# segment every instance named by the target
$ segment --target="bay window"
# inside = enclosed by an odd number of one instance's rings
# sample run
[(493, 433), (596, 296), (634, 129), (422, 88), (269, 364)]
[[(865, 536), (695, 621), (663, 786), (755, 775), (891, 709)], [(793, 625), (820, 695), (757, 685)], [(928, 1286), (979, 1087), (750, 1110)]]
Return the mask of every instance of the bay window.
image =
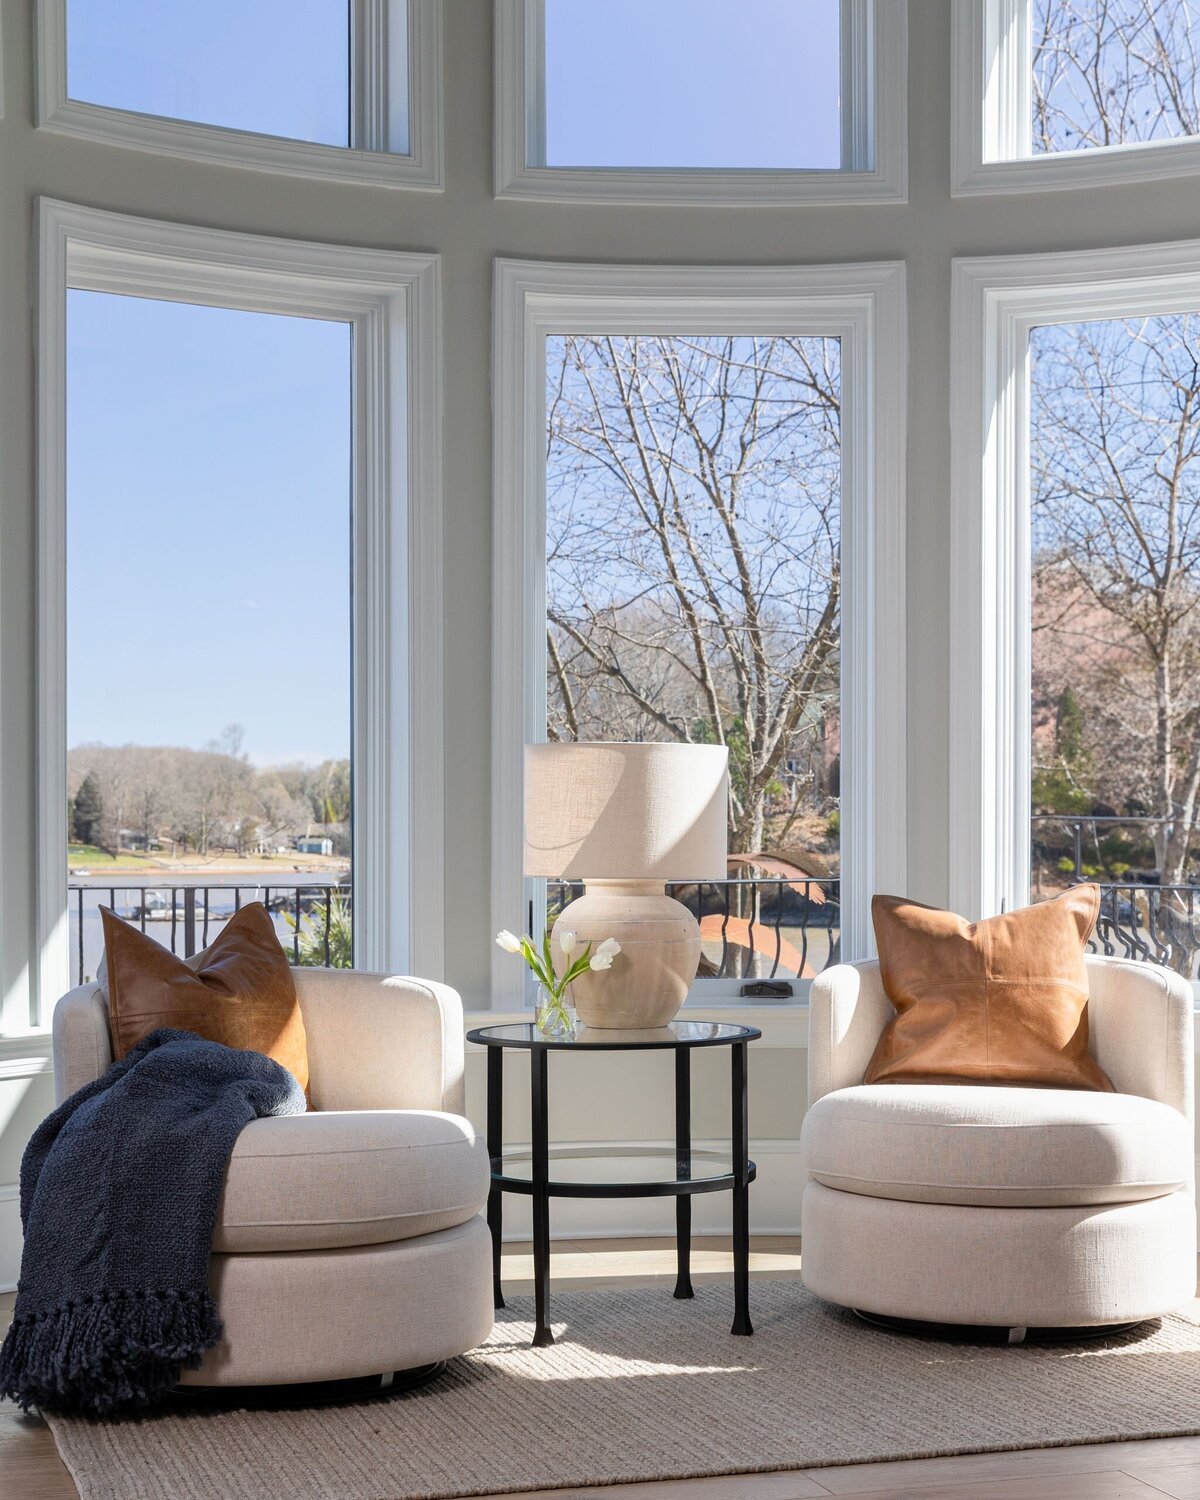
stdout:
[(1200, 168), (1200, 7), (1195, 0), (965, 0), (954, 6), (954, 96), (953, 191), (960, 194), (1056, 189), (1181, 176)]
[[(288, 242), (147, 221), (42, 200), (40, 295), (38, 977), (35, 1023), (70, 985), (95, 974), (100, 948), (96, 909), (102, 898), (182, 952), (209, 940), (243, 899), (264, 899), (294, 960), (436, 974), (442, 967), (440, 669), (440, 546), (436, 258)], [(263, 866), (241, 878), (240, 860)]]
[(98, 911), (103, 901), (179, 949), (206, 946), (243, 899), (265, 900), (295, 961), (352, 960), (351, 589), (352, 335), (347, 323), (72, 288), (67, 295), (66, 634), (68, 849), (73, 979), (95, 975), (104, 943)]
[(1200, 943), (1194, 876), (1200, 767), (1195, 680), (1200, 657), (1200, 381), (1199, 377), (1200, 245), (1193, 242), (1071, 254), (960, 261), (956, 267), (956, 366), (965, 376), (954, 413), (956, 634), (952, 681), (958, 711), (952, 722), (951, 822), (961, 831), (951, 888), (957, 906), (975, 916), (1050, 896), (1078, 880), (1098, 880), (1104, 892), (1095, 943), (1106, 951), (1165, 962), (1194, 979)]
[[(493, 926), (535, 930), (577, 891), (563, 881), (521, 881), (520, 746), (543, 738), (724, 743), (730, 750), (729, 881), (671, 888), (699, 916), (705, 948), (694, 1000), (736, 997), (749, 981), (783, 982), (797, 992), (829, 962), (870, 951), (868, 897), (874, 885), (903, 878), (902, 633), (896, 564), (902, 549), (900, 382), (888, 376), (903, 359), (902, 286), (897, 268), (735, 270), (581, 268), (500, 262), (497, 268), (496, 570)], [(493, 984), (510, 1003), (521, 1002), (510, 963), (496, 963)]]
[(883, 0), (810, 0), (801, 7), (783, 0), (744, 0), (734, 8), (715, 0), (614, 0), (601, 6), (578, 5), (571, 0), (500, 0), (496, 8), (495, 186), (498, 197), (610, 202), (695, 203), (840, 203), (905, 201), (906, 7)]

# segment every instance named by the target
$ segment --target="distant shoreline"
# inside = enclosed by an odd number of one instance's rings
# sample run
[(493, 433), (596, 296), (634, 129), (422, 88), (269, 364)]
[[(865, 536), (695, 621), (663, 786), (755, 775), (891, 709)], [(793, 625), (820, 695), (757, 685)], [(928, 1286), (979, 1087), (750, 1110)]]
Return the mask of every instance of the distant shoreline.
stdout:
[(238, 876), (238, 884), (253, 883), (253, 877), (283, 877), (282, 884), (295, 883), (289, 878), (298, 874), (335, 879), (350, 872), (350, 860), (331, 856), (297, 854), (293, 856), (224, 856), (212, 858), (174, 859), (139, 858), (124, 853), (115, 860), (78, 864), (68, 861), (69, 878), (109, 883), (116, 877), (133, 880), (135, 884), (168, 884), (174, 876)]

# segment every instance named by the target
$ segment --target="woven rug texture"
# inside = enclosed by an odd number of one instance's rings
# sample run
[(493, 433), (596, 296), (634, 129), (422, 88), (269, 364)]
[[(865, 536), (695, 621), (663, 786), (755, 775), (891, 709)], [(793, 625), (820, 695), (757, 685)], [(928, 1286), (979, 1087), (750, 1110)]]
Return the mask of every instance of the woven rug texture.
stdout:
[(452, 1363), (436, 1381), (415, 1392), (345, 1405), (265, 1410), (172, 1405), (160, 1414), (114, 1424), (50, 1418), (54, 1438), (85, 1500), (410, 1500), (759, 1471), (1200, 1433), (1200, 1323), (1182, 1314), (1105, 1341), (1050, 1346), (986, 1347), (927, 1340), (876, 1330), (808, 1295), (797, 1280), (752, 1285), (753, 1338), (731, 1337), (732, 1291), (722, 1284), (699, 1287), (694, 1301), (674, 1301), (668, 1289), (565, 1292), (551, 1298), (555, 1346), (533, 1351), (530, 1303), (521, 1298), (501, 1313), (488, 1344)]

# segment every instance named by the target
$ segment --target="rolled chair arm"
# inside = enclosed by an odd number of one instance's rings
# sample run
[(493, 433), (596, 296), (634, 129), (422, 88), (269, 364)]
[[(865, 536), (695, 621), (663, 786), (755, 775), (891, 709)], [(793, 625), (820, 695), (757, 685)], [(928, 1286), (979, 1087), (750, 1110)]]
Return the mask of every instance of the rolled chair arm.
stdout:
[(1091, 1052), (1119, 1092), (1137, 1095), (1170, 1105), (1191, 1121), (1194, 1114), (1194, 1000), (1191, 985), (1177, 973), (1153, 963), (1091, 955), (1087, 957), (1089, 996), (1089, 1043)]
[[(355, 971), (298, 968), (293, 971), (306, 1030), (312, 1104), (318, 1110), (429, 1109), (462, 1114), (465, 1108), (463, 1011), (458, 992), (441, 983)], [(112, 1060), (105, 991), (95, 981), (66, 993), (57, 1003), (52, 1020), (56, 1096), (59, 1101), (104, 1073)]]
[(52, 1039), (56, 1102), (60, 1103), (77, 1090), (101, 1076), (113, 1061), (105, 995), (100, 983), (92, 981), (67, 992), (56, 1004), (52, 1019)]
[[(1194, 1113), (1194, 1001), (1190, 984), (1172, 971), (1151, 963), (1087, 955), (1090, 1050), (1119, 1092), (1137, 1095), (1171, 1105), (1191, 1120)], [(878, 1038), (894, 1011), (883, 987), (877, 961), (834, 966), (814, 979), (810, 993), (809, 1042), (809, 1105), (827, 1093), (861, 1083)]]
[(885, 1024), (896, 1013), (884, 990), (877, 960), (852, 964), (839, 964), (824, 971), (813, 980), (809, 996), (808, 1107), (825, 1095), (843, 1088), (860, 1084)]
[(395, 977), (349, 970), (297, 969), (294, 974), (307, 1036), (312, 1106), (319, 1110), (430, 1109), (462, 1114), (465, 1107), (463, 1010), (458, 992), (443, 984), (410, 977)]

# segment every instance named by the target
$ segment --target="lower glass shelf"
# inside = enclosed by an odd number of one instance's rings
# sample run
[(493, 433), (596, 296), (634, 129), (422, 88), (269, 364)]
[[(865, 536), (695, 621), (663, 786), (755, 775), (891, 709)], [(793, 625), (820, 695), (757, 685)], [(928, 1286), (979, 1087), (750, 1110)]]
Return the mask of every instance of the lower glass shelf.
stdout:
[[(601, 1197), (642, 1196), (671, 1196), (727, 1190), (735, 1185), (733, 1158), (728, 1151), (693, 1150), (687, 1158), (665, 1147), (586, 1145), (550, 1147), (547, 1191), (553, 1196)], [(533, 1190), (533, 1163), (531, 1150), (521, 1147), (492, 1160), (492, 1182), (508, 1191), (530, 1194)], [(753, 1182), (756, 1172), (755, 1163), (749, 1162), (748, 1180)]]

